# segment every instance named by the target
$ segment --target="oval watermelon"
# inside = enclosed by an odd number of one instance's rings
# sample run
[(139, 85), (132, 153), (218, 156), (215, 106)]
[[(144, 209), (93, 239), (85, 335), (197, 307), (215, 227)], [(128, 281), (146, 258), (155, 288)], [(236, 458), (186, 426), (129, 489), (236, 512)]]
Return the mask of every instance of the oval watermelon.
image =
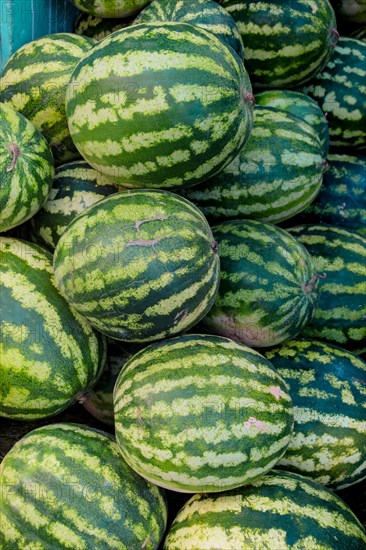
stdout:
[(184, 23), (168, 22), (130, 26), (109, 36), (93, 49), (77, 66), (72, 76), (67, 94), (66, 107), (71, 135), (81, 155), (98, 171), (127, 187), (143, 187), (178, 188), (195, 184), (218, 172), (235, 157), (249, 135), (252, 125), (253, 98), (248, 78), (243, 65), (218, 38), (200, 28)]
[(293, 435), (285, 454), (278, 464), (285, 469), (293, 471), (309, 477), (334, 489), (341, 489), (357, 483), (366, 477), (366, 419), (365, 415), (366, 403), (366, 362), (349, 352), (335, 346), (314, 340), (299, 339), (288, 342), (280, 347), (268, 351), (265, 355), (273, 364), (286, 383), (294, 404), (295, 427)]
[(270, 470), (284, 453), (292, 433), (293, 417), (292, 404), (284, 383), (270, 363), (256, 352), (225, 338), (200, 335), (187, 335), (151, 345), (134, 356), (125, 366), (118, 377), (114, 392), (114, 404), (117, 442), (125, 460), (137, 473), (160, 486), (182, 492), (210, 492), (221, 491), (248, 483)]
[(316, 223), (322, 223), (343, 227), (366, 234), (366, 156), (356, 156), (332, 154), (328, 156), (328, 169), (324, 176), (323, 184), (315, 200), (294, 219), (288, 221), (287, 224)]
[(319, 139), (312, 128), (303, 120), (289, 113), (268, 107), (257, 106), (255, 110), (254, 126), (247, 144), (242, 148), (238, 156), (217, 175), (197, 186), (187, 189), (183, 194), (200, 208), (206, 216), (215, 221), (240, 218), (248, 218), (277, 223), (293, 216), (303, 210), (317, 195), (321, 185), (326, 164), (323, 160)]
[(38, 213), (30, 222), (32, 241), (53, 251), (59, 239), (67, 227), (75, 217), (88, 207), (105, 197), (122, 190), (122, 188), (115, 185), (88, 165), (85, 161), (75, 161), (64, 164), (56, 169), (51, 191), (47, 201)]
[(58, 242), (54, 257), (54, 268), (57, 283), (62, 293), (73, 307), (88, 319), (93, 326), (110, 337), (127, 341), (152, 341), (187, 330), (194, 325), (206, 314), (213, 304), (219, 283), (219, 262), (217, 247), (206, 219), (196, 207), (181, 197), (165, 191), (141, 190), (114, 194), (100, 201), (79, 215), (68, 227)]
[(302, 225), (289, 229), (290, 233), (300, 241), (311, 254), (317, 273), (325, 273), (326, 277), (320, 282), (319, 302), (313, 318), (309, 325), (304, 328), (303, 336), (313, 338), (320, 338), (351, 349), (361, 346), (366, 339), (366, 303), (365, 299), (366, 291), (366, 238), (357, 232), (334, 226), (325, 225)]
[(218, 38), (225, 44), (230, 46), (239, 56), (242, 60), (244, 57), (244, 48), (242, 39), (234, 20), (225, 9), (213, 0), (184, 0), (184, 2), (176, 2), (176, 0), (154, 0), (137, 17), (134, 24), (149, 23), (168, 21), (185, 22), (199, 27), (214, 34)]
[(328, 0), (279, 0), (275, 2), (267, 0), (259, 2), (255, 0), (223, 0), (222, 5), (235, 20), (242, 36), (245, 49), (245, 63), (254, 85), (259, 87), (274, 88), (288, 88), (296, 86), (311, 79), (329, 60), (339, 37), (336, 27), (336, 22), (334, 12)]
[(317, 301), (318, 281), (310, 255), (302, 245), (286, 231), (275, 226), (252, 220), (242, 220), (223, 223), (213, 228), (215, 238), (219, 244), (221, 267), (221, 280), (218, 295), (213, 307), (203, 320), (203, 325), (217, 334), (238, 340), (252, 347), (266, 347), (280, 343), (300, 333), (311, 319), (314, 313)]
[(0, 545), (2, 549), (23, 550), (27, 548), (60, 550), (69, 549), (86, 550), (90, 548), (116, 549), (137, 548), (156, 550), (165, 530), (167, 513), (163, 493), (155, 486), (147, 482), (131, 470), (121, 457), (115, 442), (109, 434), (77, 424), (61, 423), (38, 428), (21, 439), (5, 457), (0, 467), (2, 490), (2, 520), (0, 524)]
[(0, 354), (0, 416), (18, 419), (35, 419), (51, 416), (61, 411), (77, 400), (88, 387), (94, 384), (104, 365), (105, 359), (105, 350), (104, 339), (93, 331), (87, 322), (69, 307), (56, 288), (52, 271), (52, 256), (47, 252), (35, 245), (11, 238), (0, 237), (1, 267), (1, 331)]
[(75, 22), (74, 29), (75, 34), (89, 37), (99, 41), (116, 31), (129, 26), (132, 22), (132, 18), (122, 19), (102, 19), (98, 17), (84, 13), (80, 13)]
[(318, 484), (299, 475), (288, 472), (277, 472), (273, 471), (249, 486), (218, 495), (194, 495), (185, 505), (176, 518), (167, 536), (164, 547), (165, 550), (239, 550), (260, 550), (264, 549), (285, 550), (305, 549), (338, 550), (362, 550), (366, 544), (366, 534), (360, 522), (344, 502), (338, 497)]
[(54, 171), (52, 154), (44, 137), (28, 120), (8, 106), (0, 103), (0, 232), (8, 230), (23, 223), (34, 215), (46, 201), (51, 188)]
[(333, 56), (326, 66), (303, 90), (317, 101), (323, 112), (327, 113), (330, 135), (330, 144), (334, 147), (347, 147), (356, 150), (366, 150), (366, 88), (365, 77), (366, 55), (366, 44), (360, 40), (345, 37), (341, 37)]
[(328, 123), (324, 114), (315, 100), (300, 92), (289, 90), (268, 90), (255, 95), (256, 105), (275, 108), (292, 114), (301, 118), (311, 126), (318, 137), (319, 137), (322, 148), (323, 159), (327, 157), (329, 148), (329, 132)]
[(9, 105), (22, 114), (33, 123), (35, 127), (43, 133), (50, 145), (56, 162), (61, 163), (79, 156), (68, 130), (65, 108), (65, 94), (72, 72), (79, 61), (93, 46), (96, 42), (92, 39), (67, 33), (50, 34), (26, 44), (16, 51), (8, 61), (1, 76), (0, 101)]

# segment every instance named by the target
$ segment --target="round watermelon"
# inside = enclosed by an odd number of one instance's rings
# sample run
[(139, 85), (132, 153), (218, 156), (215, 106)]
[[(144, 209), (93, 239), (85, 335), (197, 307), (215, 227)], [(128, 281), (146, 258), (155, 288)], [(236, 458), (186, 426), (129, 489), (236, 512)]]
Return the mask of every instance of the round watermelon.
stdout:
[(222, 0), (222, 5), (234, 19), (242, 36), (245, 48), (245, 64), (255, 86), (269, 88), (291, 88), (309, 80), (320, 71), (330, 58), (339, 37), (336, 27), (336, 22), (334, 12), (328, 0), (278, 0), (274, 1), (268, 0), (259, 2), (255, 0)]
[(128, 187), (180, 188), (198, 183), (218, 172), (235, 157), (249, 135), (252, 124), (253, 98), (248, 78), (242, 63), (218, 38), (200, 28), (184, 23), (166, 22), (131, 26), (112, 34), (96, 46), (77, 66), (70, 81), (66, 103), (69, 128), (76, 147), (88, 163), (111, 180)]
[(311, 126), (318, 137), (322, 147), (322, 152), (323, 158), (327, 158), (329, 147), (329, 129), (327, 120), (323, 112), (315, 101), (303, 93), (291, 90), (268, 90), (255, 95), (256, 105), (275, 108), (292, 114), (301, 118)]
[(0, 101), (9, 105), (22, 114), (33, 123), (35, 127), (43, 133), (50, 145), (56, 162), (60, 164), (79, 156), (70, 136), (68, 129), (65, 108), (65, 98), (67, 86), (74, 68), (79, 61), (96, 43), (93, 39), (69, 33), (58, 33), (49, 35), (26, 44), (16, 51), (8, 61), (1, 76)]
[(28, 120), (8, 106), (0, 103), (0, 232), (10, 229), (23, 223), (34, 215), (46, 201), (51, 188), (54, 171), (52, 154), (44, 137)]
[(213, 0), (185, 0), (182, 2), (176, 2), (176, 0), (154, 0), (137, 17), (134, 24), (149, 23), (168, 21), (185, 22), (199, 27), (214, 34), (218, 38), (225, 44), (231, 47), (239, 56), (242, 60), (244, 57), (244, 48), (242, 39), (234, 20), (225, 9)]
[(103, 432), (72, 423), (58, 423), (38, 428), (21, 439), (5, 457), (0, 467), (0, 479), (2, 486), (2, 504), (0, 528), (0, 546), (4, 549), (20, 550), (29, 549), (50, 549), (55, 550), (100, 548), (157, 550), (165, 529), (167, 512), (163, 494), (157, 487), (147, 482), (131, 470), (119, 454), (117, 446), (112, 437)]
[(299, 339), (291, 341), (267, 352), (266, 356), (273, 364), (286, 383), (294, 404), (294, 412), (295, 422), (294, 433), (284, 456), (278, 464), (282, 467), (309, 477), (334, 489), (341, 489), (357, 483), (366, 477), (366, 415), (366, 362), (346, 350), (319, 341)]
[(329, 123), (330, 139), (330, 146), (352, 148), (353, 151), (366, 149), (366, 86), (365, 77), (366, 55), (366, 44), (360, 40), (346, 37), (342, 37), (335, 49), (335, 53), (324, 69), (302, 90), (317, 101), (323, 112), (327, 113), (327, 119)]
[(329, 550), (362, 550), (366, 545), (366, 533), (359, 521), (346, 504), (338, 497), (318, 484), (299, 475), (288, 472), (277, 472), (273, 471), (252, 484), (233, 491), (215, 495), (194, 495), (184, 506), (175, 519), (165, 541), (164, 550), (252, 550), (272, 549), (277, 550), (314, 549)]
[(86, 36), (98, 41), (115, 32), (130, 25), (132, 21), (132, 18), (122, 19), (104, 19), (82, 12), (77, 18), (74, 25), (74, 32), (79, 35)]
[(39, 212), (30, 221), (32, 241), (53, 251), (59, 239), (67, 227), (75, 217), (88, 207), (105, 197), (123, 189), (115, 185), (88, 165), (85, 161), (74, 161), (64, 164), (56, 169), (51, 191), (47, 201)]
[(299, 213), (314, 200), (321, 186), (326, 166), (318, 136), (313, 129), (305, 121), (290, 113), (267, 107), (259, 106), (255, 108), (254, 126), (247, 144), (242, 148), (238, 156), (218, 174), (201, 184), (185, 190), (183, 194), (200, 208), (206, 216), (215, 221), (240, 218), (257, 219), (274, 223), (278, 223)]
[(83, 12), (102, 18), (124, 18), (135, 14), (150, 2), (150, 0), (72, 0), (74, 5)]
[(105, 350), (104, 339), (93, 331), (87, 322), (72, 309), (68, 305), (59, 293), (54, 282), (51, 255), (38, 246), (12, 238), (0, 237), (1, 304), (0, 381), (0, 416), (23, 420), (42, 418), (54, 415), (61, 411), (77, 400), (88, 388), (94, 384), (104, 365), (105, 359)]
[(309, 253), (293, 236), (279, 227), (252, 220), (239, 220), (220, 224), (213, 228), (214, 236), (219, 245), (221, 268), (221, 280), (218, 294), (213, 307), (203, 320), (203, 325), (214, 333), (232, 338), (252, 347), (268, 347), (282, 342), (295, 336), (301, 332), (313, 316), (317, 304), (318, 288), (318, 275), (315, 270)]
[(320, 282), (319, 289), (319, 302), (314, 316), (309, 325), (304, 328), (303, 335), (310, 338), (320, 338), (351, 349), (361, 347), (366, 339), (366, 268), (366, 237), (357, 232), (335, 226), (318, 224), (297, 226), (288, 230), (307, 248), (311, 255), (317, 272), (325, 275)]
[(219, 282), (219, 260), (216, 243), (206, 219), (196, 207), (181, 197), (165, 191), (137, 190), (112, 195), (100, 201), (79, 215), (68, 227), (59, 240), (54, 254), (54, 269), (57, 283), (62, 293), (73, 307), (88, 319), (95, 328), (113, 338), (126, 341), (151, 341), (179, 333), (193, 327), (208, 311), (214, 302)]
[(366, 157), (341, 154), (332, 154), (328, 156), (328, 169), (325, 174), (320, 191), (315, 200), (293, 220), (288, 220), (291, 225), (305, 223), (323, 223), (358, 231), (366, 234)]
[(151, 345), (138, 353), (125, 365), (116, 382), (114, 394), (115, 425), (117, 442), (124, 459), (137, 473), (160, 486), (182, 492), (211, 492), (222, 491), (249, 483), (271, 469), (283, 455), (291, 437), (293, 422), (292, 404), (283, 381), (269, 362), (253, 350), (225, 338), (190, 334)]

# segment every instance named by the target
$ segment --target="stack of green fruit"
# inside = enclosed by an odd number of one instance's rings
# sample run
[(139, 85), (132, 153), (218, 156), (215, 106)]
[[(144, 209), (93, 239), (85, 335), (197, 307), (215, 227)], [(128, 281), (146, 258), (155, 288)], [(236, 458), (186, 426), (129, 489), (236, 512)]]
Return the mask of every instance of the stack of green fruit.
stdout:
[[(122, 549), (209, 550), (295, 549), (358, 550), (366, 548), (365, 503), (353, 498), (365, 488), (366, 468), (366, 57), (363, 4), (317, 0), (266, 1), (242, 0), (73, 0), (81, 12), (72, 33), (52, 34), (24, 45), (10, 58), (0, 78), (0, 421), (0, 548), (5, 550)], [(339, 37), (336, 18), (350, 15)]]

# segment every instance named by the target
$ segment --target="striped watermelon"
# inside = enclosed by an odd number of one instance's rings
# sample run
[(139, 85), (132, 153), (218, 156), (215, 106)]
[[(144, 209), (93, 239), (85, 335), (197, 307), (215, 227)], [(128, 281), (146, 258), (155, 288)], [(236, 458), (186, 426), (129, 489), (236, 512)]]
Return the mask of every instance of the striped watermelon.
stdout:
[(74, 218), (85, 209), (101, 199), (123, 189), (112, 184), (107, 179), (92, 168), (84, 161), (72, 161), (57, 168), (50, 195), (45, 205), (31, 221), (31, 229), (32, 239), (37, 243), (51, 250), (54, 249), (60, 237)]
[(215, 238), (218, 242), (221, 265), (221, 280), (218, 295), (213, 307), (203, 321), (204, 326), (217, 334), (235, 339), (252, 347), (265, 347), (275, 345), (295, 336), (301, 332), (313, 316), (317, 301), (318, 283), (310, 255), (302, 245), (287, 232), (275, 226), (252, 220), (242, 220), (222, 223), (213, 228)]
[(288, 221), (293, 224), (298, 223), (324, 223), (342, 227), (366, 233), (366, 157), (334, 154), (328, 156), (329, 168), (325, 175), (319, 194), (313, 202), (293, 220)]
[(79, 35), (87, 36), (96, 40), (99, 41), (103, 39), (110, 34), (114, 32), (130, 25), (132, 21), (132, 18), (122, 19), (102, 19), (98, 17), (84, 13), (81, 13), (75, 21), (74, 32)]
[(288, 112), (301, 118), (311, 126), (319, 138), (322, 146), (322, 153), (324, 158), (327, 158), (329, 147), (329, 130), (327, 121), (323, 112), (315, 101), (308, 96), (299, 92), (291, 90), (269, 90), (256, 94), (255, 99), (257, 105), (275, 108), (283, 111)]
[[(356, 39), (361, 40), (364, 42), (366, 42), (366, 26), (362, 27), (353, 32), (352, 31), (351, 37)], [(365, 12), (366, 10), (366, 5), (365, 7)]]
[(132, 471), (122, 459), (114, 439), (106, 433), (77, 424), (61, 423), (38, 428), (21, 439), (5, 457), (0, 467), (2, 489), (2, 506), (0, 526), (0, 545), (4, 550), (45, 549), (59, 550), (70, 549), (76, 550), (99, 549), (157, 549), (165, 529), (167, 512), (163, 494), (157, 487), (147, 482)]
[(164, 550), (296, 550), (362, 550), (366, 545), (366, 534), (361, 524), (346, 504), (338, 497), (318, 484), (299, 475), (288, 472), (277, 472), (273, 471), (249, 486), (225, 493), (214, 495), (194, 495), (181, 510), (175, 520), (164, 545)]
[(74, 5), (83, 12), (102, 18), (124, 18), (135, 14), (150, 2), (150, 0), (72, 0)]
[(0, 103), (0, 231), (5, 231), (23, 223), (37, 212), (45, 202), (51, 188), (54, 171), (52, 154), (46, 141), (38, 130), (26, 119), (8, 106)]
[(328, 0), (278, 0), (274, 2), (269, 0), (260, 2), (253, 0), (223, 0), (222, 5), (234, 19), (242, 36), (245, 48), (245, 64), (254, 85), (259, 87), (274, 88), (287, 88), (296, 86), (311, 79), (329, 60), (339, 37), (336, 27), (335, 15)]
[(325, 224), (323, 225), (303, 225), (289, 229), (292, 235), (298, 239), (307, 249), (311, 254), (316, 270), (320, 273), (325, 272), (326, 278), (320, 283), (319, 303), (312, 321), (303, 331), (304, 337), (319, 338), (350, 348), (360, 347), (366, 338), (366, 303), (365, 299), (366, 291), (366, 238), (357, 232)]
[(242, 39), (235, 22), (225, 9), (213, 0), (186, 0), (178, 2), (175, 0), (155, 0), (150, 4), (137, 16), (135, 24), (171, 21), (182, 22), (192, 24), (212, 33), (225, 44), (230, 46), (239, 56), (242, 60), (244, 57), (244, 48)]
[(44, 134), (52, 149), (55, 159), (59, 163), (79, 157), (68, 131), (65, 109), (65, 93), (73, 70), (77, 63), (96, 42), (90, 38), (77, 36), (73, 34), (60, 33), (50, 35), (28, 43), (15, 52), (6, 65), (0, 79), (0, 101), (8, 104), (27, 118)]
[(130, 351), (115, 341), (109, 340), (107, 349), (108, 351), (106, 364), (101, 376), (95, 386), (87, 392), (85, 392), (79, 401), (89, 413), (102, 422), (111, 426), (115, 425), (114, 424), (113, 394), (115, 383), (120, 372), (123, 367), (132, 355)]
[(79, 63), (72, 76), (66, 103), (70, 132), (80, 153), (94, 168), (115, 181), (129, 187), (148, 187), (177, 188), (195, 184), (216, 173), (235, 157), (249, 135), (252, 124), (253, 96), (243, 64), (216, 37), (200, 28), (184, 23), (171, 22), (137, 25), (118, 31), (101, 42)]
[(48, 417), (61, 411), (77, 400), (86, 389), (94, 383), (104, 365), (105, 359), (104, 340), (92, 330), (86, 321), (68, 306), (55, 287), (52, 271), (52, 256), (47, 252), (35, 245), (11, 238), (0, 237), (1, 266), (0, 387), (0, 416), (27, 420)]
[(256, 352), (225, 338), (190, 334), (150, 345), (134, 356), (125, 366), (118, 377), (114, 392), (114, 404), (117, 442), (124, 459), (137, 473), (160, 486), (182, 492), (212, 492), (221, 491), (249, 483), (270, 470), (284, 453), (292, 434), (293, 418), (292, 404), (284, 383), (270, 363)]
[(54, 257), (54, 268), (57, 283), (62, 293), (76, 310), (87, 318), (93, 326), (110, 337), (127, 341), (151, 341), (179, 333), (195, 325), (210, 310), (215, 298), (219, 281), (219, 260), (216, 243), (206, 220), (196, 207), (181, 197), (165, 191), (136, 190), (112, 195), (93, 205), (72, 222), (59, 240)]
[(255, 110), (254, 125), (250, 138), (237, 157), (217, 175), (207, 181), (184, 192), (184, 196), (193, 202), (212, 220), (248, 218), (277, 223), (293, 216), (304, 209), (316, 196), (321, 186), (326, 165), (323, 161), (320, 142), (314, 131), (306, 122), (290, 113), (267, 107), (258, 106)]
[(285, 455), (278, 464), (282, 467), (309, 477), (334, 489), (341, 489), (359, 482), (366, 477), (366, 362), (349, 352), (335, 346), (314, 340), (299, 340), (291, 341), (279, 347), (266, 352), (266, 358), (271, 361), (285, 381), (294, 404), (295, 427), (293, 436)]
[(331, 147), (349, 147), (355, 150), (365, 149), (366, 139), (366, 44), (362, 41), (342, 36), (336, 48), (334, 55), (322, 72), (302, 90), (316, 100), (322, 109), (326, 113), (329, 124)]

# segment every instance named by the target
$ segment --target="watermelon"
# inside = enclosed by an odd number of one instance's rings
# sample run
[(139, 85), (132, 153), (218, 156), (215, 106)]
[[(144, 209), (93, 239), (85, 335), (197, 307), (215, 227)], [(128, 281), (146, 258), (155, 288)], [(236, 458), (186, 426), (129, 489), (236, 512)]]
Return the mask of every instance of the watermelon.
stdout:
[(285, 381), (294, 404), (295, 427), (293, 436), (284, 456), (279, 463), (281, 467), (309, 477), (334, 489), (341, 489), (359, 482), (366, 477), (366, 362), (349, 352), (333, 345), (314, 340), (299, 339), (290, 341), (265, 353), (265, 357), (272, 362), (279, 374)]
[(131, 470), (121, 457), (116, 444), (112, 437), (103, 432), (72, 423), (61, 423), (45, 426), (34, 430), (18, 441), (4, 459), (0, 467), (2, 490), (2, 506), (0, 526), (0, 547), (8, 550), (41, 549), (63, 550), (67, 549), (84, 550), (93, 548), (114, 549), (140, 548), (148, 550), (157, 549), (165, 529), (167, 512), (163, 494), (157, 487), (147, 482)]
[(311, 258), (305, 248), (285, 230), (275, 226), (252, 220), (237, 220), (220, 224), (213, 228), (214, 236), (219, 246), (221, 266), (221, 280), (218, 295), (213, 307), (203, 321), (203, 325), (211, 332), (237, 340), (252, 347), (268, 347), (282, 342), (295, 336), (301, 332), (313, 316), (317, 301), (318, 274), (315, 272)]
[(226, 219), (248, 218), (275, 223), (279, 223), (303, 210), (317, 195), (321, 186), (326, 165), (322, 157), (322, 152), (319, 140), (313, 129), (303, 120), (289, 113), (268, 107), (257, 106), (255, 110), (254, 125), (250, 138), (237, 157), (217, 175), (207, 181), (184, 191), (183, 195), (196, 204), (206, 216), (215, 221)]
[(102, 19), (98, 17), (84, 13), (80, 13), (75, 22), (74, 27), (74, 32), (79, 35), (87, 36), (95, 40), (99, 41), (114, 32), (130, 25), (132, 21), (132, 18), (122, 19)]
[(324, 177), (323, 184), (317, 197), (312, 203), (293, 220), (288, 221), (293, 225), (299, 223), (322, 223), (339, 226), (366, 233), (366, 156), (356, 156), (332, 154), (328, 156), (328, 169)]
[(252, 124), (253, 98), (248, 78), (242, 63), (218, 38), (200, 28), (184, 23), (166, 22), (131, 26), (114, 33), (102, 41), (78, 64), (71, 78), (66, 105), (70, 132), (80, 153), (95, 169), (126, 187), (145, 187), (178, 188), (199, 183), (219, 171), (234, 158), (249, 135)]
[(28, 120), (8, 106), (0, 103), (0, 177), (1, 181), (0, 190), (0, 231), (5, 231), (23, 223), (35, 214), (46, 201), (51, 188), (54, 171), (52, 154), (44, 137)]
[(218, 38), (225, 44), (231, 47), (239, 56), (242, 60), (244, 57), (244, 48), (242, 39), (235, 22), (228, 12), (213, 0), (186, 0), (183, 2), (177, 2), (174, 0), (155, 0), (138, 15), (135, 21), (135, 24), (160, 22), (165, 21), (172, 21), (188, 23), (199, 27), (214, 34)]
[(84, 161), (73, 161), (57, 168), (48, 200), (44, 206), (30, 222), (32, 239), (37, 243), (53, 251), (60, 237), (74, 218), (85, 209), (101, 199), (123, 189), (114, 185), (108, 180), (92, 168)]
[(284, 453), (292, 434), (293, 418), (292, 404), (284, 383), (269, 361), (253, 350), (222, 337), (190, 334), (153, 344), (141, 351), (128, 361), (118, 377), (114, 392), (114, 400), (116, 439), (124, 459), (138, 474), (160, 486), (182, 492), (211, 492), (222, 491), (248, 483), (264, 474), (274, 466)]
[(118, 375), (123, 367), (132, 356), (131, 352), (116, 341), (109, 340), (107, 348), (108, 351), (106, 364), (101, 376), (95, 386), (87, 392), (85, 392), (79, 401), (90, 414), (100, 421), (113, 427), (114, 423), (113, 396), (113, 391)]
[(311, 254), (316, 270), (320, 273), (324, 272), (326, 276), (321, 282), (318, 307), (311, 322), (302, 332), (305, 337), (323, 339), (350, 349), (360, 347), (366, 338), (366, 272), (365, 268), (366, 260), (366, 237), (357, 232), (338, 227), (319, 223), (319, 225), (302, 225), (289, 229), (290, 233), (300, 241)]
[[(364, 42), (366, 42), (366, 26), (364, 26), (351, 33), (351, 37), (356, 39), (361, 40)], [(365, 12), (366, 10), (366, 4), (365, 6)], [(365, 21), (366, 23), (366, 19), (365, 17)]]
[(77, 400), (82, 393), (95, 382), (105, 363), (105, 350), (104, 339), (95, 333), (84, 319), (71, 309), (59, 293), (55, 285), (52, 270), (52, 256), (38, 246), (12, 238), (0, 237), (1, 268), (0, 383), (0, 416), (28, 420), (42, 418), (54, 415), (61, 411)]
[(327, 116), (330, 134), (330, 144), (334, 147), (345, 147), (357, 150), (365, 149), (366, 144), (366, 44), (360, 40), (346, 37), (342, 37), (336, 47), (334, 55), (328, 65), (302, 90), (316, 100)]
[(336, 22), (334, 12), (328, 0), (291, 0), (263, 1), (259, 2), (254, 0), (222, 0), (222, 5), (234, 19), (242, 36), (245, 49), (245, 64), (253, 83), (257, 87), (274, 88), (288, 88), (296, 86), (311, 79), (329, 61), (339, 37), (336, 27)]
[(74, 5), (83, 12), (102, 18), (124, 18), (135, 14), (150, 2), (150, 0), (72, 0)]
[(0, 456), (0, 463), (15, 444), (18, 441), (26, 434), (35, 429), (51, 423), (60, 422), (71, 422), (80, 424), (84, 424), (90, 427), (99, 428), (99, 422), (94, 418), (78, 403), (77, 403), (59, 414), (50, 418), (46, 419), (20, 421), (7, 418), (1, 418)]
[(291, 90), (269, 90), (256, 94), (255, 99), (257, 105), (275, 108), (295, 115), (301, 118), (311, 126), (319, 138), (321, 143), (323, 157), (327, 158), (329, 147), (329, 130), (327, 121), (324, 114), (316, 102), (308, 96), (299, 92)]
[(26, 44), (16, 51), (9, 60), (5, 67), (0, 80), (0, 101), (9, 105), (22, 114), (33, 123), (35, 127), (43, 133), (50, 145), (56, 162), (61, 163), (79, 156), (72, 141), (68, 130), (65, 109), (65, 94), (73, 69), (81, 58), (92, 48), (95, 43), (93, 39), (66, 33), (48, 35)]
[(100, 201), (79, 215), (68, 227), (59, 240), (54, 254), (54, 269), (57, 283), (62, 293), (76, 310), (87, 318), (94, 327), (108, 336), (120, 340), (141, 342), (159, 339), (187, 330), (196, 324), (210, 309), (215, 299), (219, 281), (219, 260), (216, 243), (206, 219), (196, 207), (181, 197), (165, 191), (145, 190), (136, 190), (115, 194)]
[(318, 484), (294, 473), (272, 471), (251, 485), (221, 494), (213, 495), (194, 495), (179, 512), (167, 536), (164, 547), (165, 550), (268, 550), (344, 550), (362, 550), (366, 544), (366, 535), (362, 526), (348, 506), (338, 497)]

